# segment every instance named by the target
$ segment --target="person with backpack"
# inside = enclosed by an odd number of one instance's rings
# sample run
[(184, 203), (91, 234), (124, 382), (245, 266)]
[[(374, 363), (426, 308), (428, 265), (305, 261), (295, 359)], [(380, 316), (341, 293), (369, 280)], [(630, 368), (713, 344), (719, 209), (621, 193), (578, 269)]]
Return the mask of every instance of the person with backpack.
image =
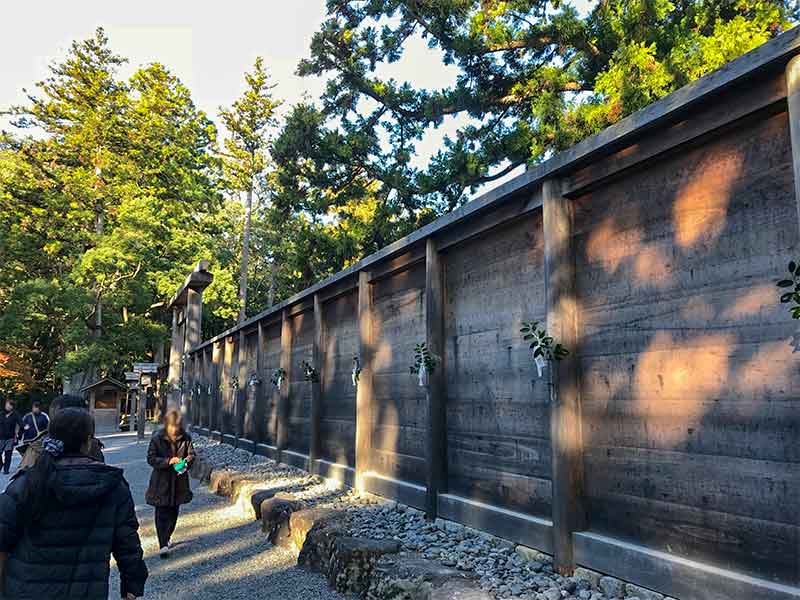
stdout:
[(159, 555), (163, 560), (169, 556), (171, 545), (171, 539), (176, 527), (180, 506), (190, 502), (193, 497), (187, 472), (190, 464), (195, 460), (195, 454), (191, 437), (184, 429), (180, 412), (173, 409), (165, 414), (164, 427), (153, 434), (148, 448), (147, 461), (153, 469), (146, 495), (146, 502), (155, 507), (155, 524), (159, 545)]
[(0, 464), (5, 474), (9, 474), (13, 455), (13, 450), (17, 443), (22, 425), (19, 415), (14, 408), (13, 400), (7, 399), (4, 404), (4, 410), (0, 415)]
[(5, 492), (0, 495), (0, 556), (4, 556), (5, 590), (1, 597), (16, 600), (72, 599), (107, 600), (109, 589), (110, 558), (113, 553), (120, 574), (122, 598), (129, 600), (143, 596), (148, 573), (143, 556), (133, 498), (122, 470), (97, 461), (89, 455), (94, 428), (93, 419), (87, 411), (77, 408), (65, 408), (52, 418), (48, 436), (43, 439), (43, 449), (34, 466), (17, 472)]
[(25, 415), (22, 419), (22, 443), (29, 443), (47, 433), (49, 426), (50, 419), (47, 413), (41, 410), (41, 403), (38, 401), (34, 401), (30, 412)]

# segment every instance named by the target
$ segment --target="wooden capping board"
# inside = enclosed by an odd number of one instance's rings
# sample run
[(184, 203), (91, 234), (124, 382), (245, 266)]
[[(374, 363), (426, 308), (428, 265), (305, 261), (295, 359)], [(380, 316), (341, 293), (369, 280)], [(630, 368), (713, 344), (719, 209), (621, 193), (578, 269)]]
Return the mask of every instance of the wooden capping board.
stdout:
[(324, 363), (323, 357), (324, 339), (324, 318), (321, 298), (319, 294), (314, 294), (313, 298), (314, 334), (312, 353), (313, 368), (317, 370), (318, 377), (316, 382), (311, 382), (312, 392), (310, 418), (309, 462), (312, 473), (316, 467), (316, 462), (320, 456), (320, 428), (322, 396), (322, 384), (321, 380), (324, 375), (322, 367)]
[(310, 465), (309, 456), (306, 454), (289, 450), (282, 450), (280, 453), (280, 462), (310, 472)]
[(792, 152), (795, 189), (795, 196), (798, 207), (798, 217), (800, 220), (800, 56), (796, 56), (788, 63), (785, 73), (785, 77), (787, 92), (787, 101), (789, 120)]
[(371, 453), (372, 411), (374, 399), (373, 374), (374, 376), (372, 338), (374, 313), (372, 285), (369, 272), (359, 272), (358, 288), (359, 357), (362, 369), (356, 390), (356, 426), (355, 457), (357, 480), (357, 487), (361, 489), (360, 477), (371, 469), (370, 457)]
[(320, 476), (330, 480), (336, 481), (348, 487), (355, 487), (355, 470), (351, 467), (319, 458), (314, 466), (314, 472)]
[(341, 296), (349, 293), (356, 289), (358, 284), (358, 277), (354, 273), (353, 275), (336, 281), (326, 288), (317, 292), (319, 293), (322, 304), (332, 301)]
[(256, 446), (255, 442), (249, 439), (240, 436), (237, 440), (237, 448), (240, 448), (252, 454), (255, 453)]
[(444, 376), (444, 285), (441, 258), (433, 238), (427, 238), (426, 245), (425, 320), (426, 324), (426, 342), (429, 351), (436, 364), (433, 372), (428, 375), (428, 388), (427, 392), (428, 408), (426, 453), (427, 457), (427, 492), (426, 511), (429, 518), (435, 518), (438, 507), (437, 497), (440, 492), (446, 491), (447, 474), (446, 423), (446, 400)]
[(577, 296), (575, 286), (575, 250), (573, 236), (573, 202), (561, 194), (561, 181), (548, 179), (543, 186), (543, 223), (545, 254), (545, 279), (548, 334), (568, 349), (569, 355), (559, 361), (551, 361), (547, 368), (551, 381), (551, 437), (552, 459), (552, 504), (554, 567), (562, 574), (570, 574), (574, 568), (571, 533), (586, 527), (587, 518), (583, 500), (583, 484), (582, 441), (578, 360)]
[(695, 600), (800, 600), (800, 588), (762, 580), (626, 542), (586, 531), (573, 534), (576, 564), (629, 581), (635, 581), (637, 585), (674, 597)]
[(499, 507), (451, 494), (440, 494), (439, 499), (438, 515), (442, 518), (454, 521), (463, 525), (487, 532), (498, 537), (542, 551), (549, 554), (553, 553), (553, 523), (549, 520)]
[(425, 261), (426, 255), (425, 244), (413, 244), (408, 250), (376, 265), (370, 272), (370, 283), (389, 277), (401, 272), (409, 269), (415, 265)]
[(676, 150), (689, 143), (697, 141), (718, 130), (770, 108), (780, 106), (787, 95), (784, 77), (779, 71), (759, 85), (749, 86), (741, 83), (731, 101), (721, 103), (705, 110), (697, 110), (654, 135), (646, 137), (580, 169), (571, 171), (569, 175), (564, 177), (563, 188), (564, 195), (572, 197), (582, 194), (633, 167), (641, 165), (665, 153)]
[(256, 443), (255, 454), (269, 458), (277, 461), (279, 455), (277, 447), (266, 444), (260, 443)]
[(371, 472), (362, 475), (361, 480), (364, 491), (386, 498), (394, 500), (420, 510), (426, 510), (427, 495), (426, 488), (423, 486), (387, 477)]
[(378, 264), (405, 251), (411, 246), (433, 235), (439, 235), (455, 225), (474, 217), (515, 197), (529, 193), (530, 189), (552, 175), (574, 171), (597, 157), (613, 153), (655, 127), (683, 118), (687, 111), (738, 83), (742, 82), (779, 63), (785, 63), (800, 51), (800, 27), (795, 27), (701, 78), (672, 93), (600, 132), (559, 153), (543, 163), (528, 170), (388, 246), (247, 320), (243, 324), (230, 329), (192, 349), (194, 351), (230, 334), (240, 328), (251, 325), (259, 320), (273, 316), (341, 280), (369, 268), (376, 268)]
[(280, 390), (278, 409), (278, 419), (277, 426), (276, 445), (278, 449), (279, 455), (285, 451), (288, 438), (289, 412), (291, 371), (292, 328), (288, 310), (284, 310), (282, 314), (281, 333), (281, 345), (280, 366), (285, 372), (285, 380)]

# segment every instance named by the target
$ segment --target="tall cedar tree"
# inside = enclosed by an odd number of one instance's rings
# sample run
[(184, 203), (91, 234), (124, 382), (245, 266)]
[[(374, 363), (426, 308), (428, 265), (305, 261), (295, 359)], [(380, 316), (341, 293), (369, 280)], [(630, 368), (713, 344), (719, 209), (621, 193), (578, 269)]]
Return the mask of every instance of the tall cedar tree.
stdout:
[(276, 124), (275, 112), (281, 102), (273, 98), (272, 89), (276, 86), (271, 83), (262, 58), (257, 56), (252, 73), (245, 73), (246, 88), (244, 94), (227, 109), (220, 108), (220, 116), (229, 135), (224, 141), (223, 161), (229, 188), (236, 193), (243, 192), (245, 196), (239, 294), (240, 300), (239, 323), (245, 320), (247, 306), (248, 276), (253, 198), (258, 178), (263, 178), (269, 161), (270, 132)]

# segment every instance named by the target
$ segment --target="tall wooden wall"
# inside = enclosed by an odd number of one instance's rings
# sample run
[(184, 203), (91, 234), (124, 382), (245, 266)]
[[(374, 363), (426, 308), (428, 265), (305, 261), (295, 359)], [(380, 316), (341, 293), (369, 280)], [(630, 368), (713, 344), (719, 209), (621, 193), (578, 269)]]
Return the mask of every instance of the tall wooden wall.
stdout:
[[(192, 376), (202, 380), (204, 409), (193, 412), (204, 431), (284, 461), (554, 554), (556, 568), (564, 574), (581, 564), (678, 598), (787, 600), (800, 598), (800, 368), (795, 327), (775, 285), (791, 259), (800, 260), (799, 191), (800, 183), (800, 58), (800, 34), (791, 32), (545, 163), (371, 257), (195, 349)], [(569, 346), (570, 356), (539, 377), (519, 330), (523, 321), (537, 321)], [(408, 372), (419, 342), (429, 343), (438, 368), (426, 387)], [(229, 384), (233, 373), (259, 376), (237, 402)], [(305, 359), (319, 371), (319, 384), (305, 381), (300, 365)], [(268, 380), (279, 366), (289, 373), (280, 391)], [(363, 368), (357, 389), (350, 379), (355, 356)]]

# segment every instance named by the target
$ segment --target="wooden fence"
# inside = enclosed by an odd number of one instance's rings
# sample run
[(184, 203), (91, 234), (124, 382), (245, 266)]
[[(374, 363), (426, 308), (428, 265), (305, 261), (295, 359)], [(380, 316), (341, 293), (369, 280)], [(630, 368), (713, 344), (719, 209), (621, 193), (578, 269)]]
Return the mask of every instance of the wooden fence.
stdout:
[[(186, 399), (194, 424), (226, 441), (552, 554), (562, 573), (582, 565), (685, 600), (800, 599), (800, 375), (794, 348), (795, 326), (774, 287), (791, 259), (800, 257), (800, 57), (800, 35), (795, 29), (538, 166), (398, 242), (233, 329), (190, 348), (185, 360)], [(526, 320), (539, 320), (572, 351), (554, 370), (554, 393), (538, 374), (518, 329)], [(439, 364), (424, 388), (409, 372), (416, 344), (425, 341)], [(319, 381), (307, 381), (300, 367), (305, 360), (318, 372)], [(269, 381), (279, 368), (286, 372), (280, 389)], [(356, 388), (351, 377), (355, 356), (362, 368)]]

